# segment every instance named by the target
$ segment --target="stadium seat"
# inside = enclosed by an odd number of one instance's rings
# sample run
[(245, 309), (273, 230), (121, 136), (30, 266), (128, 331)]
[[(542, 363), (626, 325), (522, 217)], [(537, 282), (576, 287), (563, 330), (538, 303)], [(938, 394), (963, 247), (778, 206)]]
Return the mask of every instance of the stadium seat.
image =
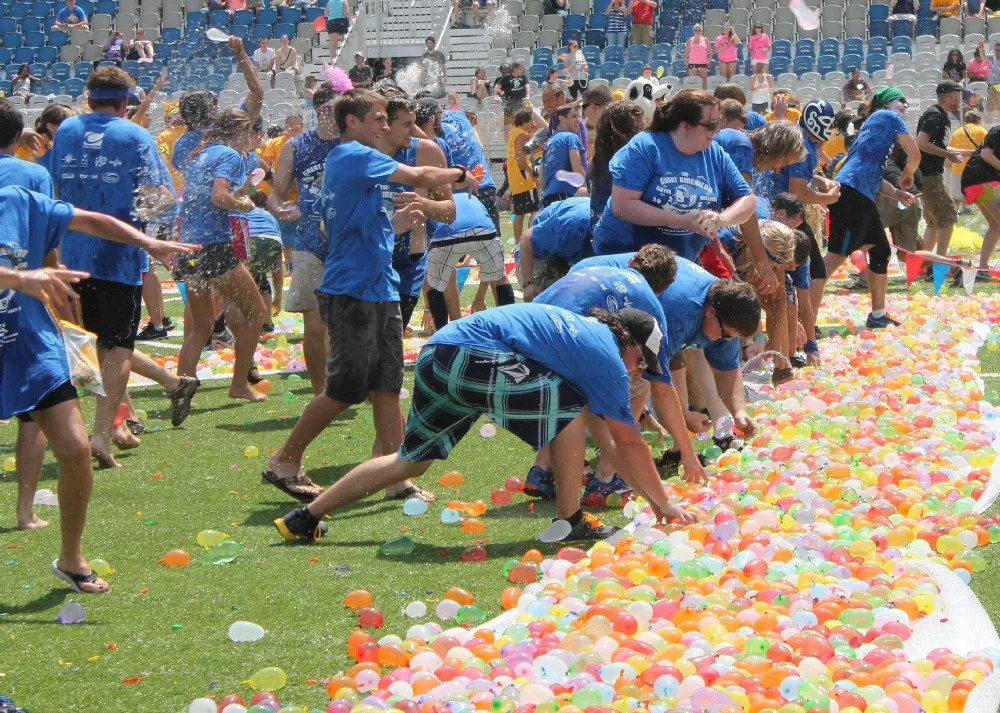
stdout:
[(47, 46), (43, 46), (36, 49), (36, 58), (37, 62), (47, 65), (58, 61), (59, 55), (59, 48)]
[(589, 29), (606, 30), (608, 25), (608, 16), (605, 14), (593, 14), (589, 17), (588, 25)]
[(590, 44), (584, 46), (581, 50), (583, 53), (588, 65), (596, 65), (601, 63), (601, 51), (599, 46)]
[(213, 11), (209, 13), (209, 26), (218, 28), (224, 30), (228, 29), (230, 22), (230, 17), (229, 13), (223, 10)]
[(839, 57), (830, 55), (821, 55), (817, 61), (817, 70), (825, 79), (830, 72), (836, 71), (839, 64)]
[(914, 35), (914, 24), (908, 20), (894, 20), (890, 22), (890, 31), (893, 38), (901, 37), (912, 38)]
[(74, 68), (74, 77), (84, 81), (89, 77), (93, 70), (93, 65), (89, 62), (78, 62)]
[(816, 44), (812, 39), (800, 39), (794, 44), (795, 57), (803, 56), (807, 56), (814, 59), (817, 55)]
[[(888, 4), (873, 4), (868, 7), (867, 12), (869, 20), (876, 21), (887, 21), (890, 14), (890, 10)], [(850, 8), (852, 15), (854, 11), (853, 8)], [(855, 19), (854, 16), (848, 19)], [(845, 17), (847, 14), (845, 11)]]
[(621, 64), (625, 63), (625, 53), (624, 48), (618, 45), (610, 45), (605, 48), (604, 56), (605, 62), (609, 61)]
[(11, 50), (7, 48), (0, 48), (0, 65), (4, 65), (10, 64), (12, 55)]
[(599, 48), (604, 46), (606, 39), (605, 30), (592, 28), (587, 30), (584, 35), (584, 42), (588, 45), (594, 46)]
[(228, 78), (233, 73), (234, 69), (233, 59), (226, 57), (221, 57), (215, 59), (213, 63), (213, 72), (226, 78)]
[(777, 40), (772, 43), (772, 59), (776, 57), (791, 59), (792, 53), (792, 45), (790, 41), (786, 40)]
[[(20, 20), (20, 28), (23, 33), (34, 32), (38, 32), (44, 29), (42, 18), (34, 17), (26, 17)], [(7, 18), (12, 20), (14, 18)]]
[(619, 77), (621, 65), (617, 62), (613, 61), (605, 61), (600, 68), (600, 77), (610, 82), (612, 82)]
[(68, 79), (64, 84), (64, 89), (65, 93), (76, 99), (82, 94), (85, 88), (85, 83), (83, 79), (77, 77)]
[(263, 8), (257, 11), (257, 16), (256, 20), (257, 24), (275, 25), (278, 21), (277, 11), (272, 8)]
[(30, 64), (29, 69), (29, 73), (33, 76), (43, 78), (48, 75), (48, 65), (41, 63), (35, 63)]
[(540, 84), (546, 80), (548, 71), (551, 65), (539, 63), (535, 63), (530, 66), (528, 74), (531, 81), (536, 82)]
[(285, 23), (289, 23), (296, 26), (302, 19), (302, 11), (297, 8), (282, 6), (280, 9), (280, 22)]
[(587, 28), (587, 19), (585, 15), (579, 14), (569, 14), (564, 19), (564, 30), (577, 30), (581, 32)]
[(251, 26), (254, 24), (253, 12), (249, 10), (237, 10), (232, 17), (232, 25)]
[(564, 47), (568, 44), (569, 41), (576, 41), (579, 45), (583, 45), (583, 32), (580, 30), (563, 30), (561, 37), (561, 42)]
[(844, 40), (842, 47), (843, 53), (845, 55), (849, 54), (864, 55), (864, 43), (860, 38), (852, 37)]
[[(868, 34), (871, 36), (876, 36), (888, 38), (890, 33), (889, 23), (886, 21), (877, 21), (873, 20), (868, 22)], [(845, 23), (845, 34), (852, 37), (862, 37), (865, 33), (864, 23), (849, 23)]]
[(673, 50), (671, 45), (667, 43), (660, 43), (658, 44), (654, 44), (651, 50), (651, 56), (653, 60), (668, 61), (672, 58), (672, 52)]
[(549, 47), (537, 47), (533, 53), (533, 63), (543, 65), (546, 67), (551, 67), (554, 63), (554, 55), (553, 50)]
[(6, 96), (10, 96), (12, 89), (12, 83), (7, 80), (0, 80), (0, 91)]
[(847, 54), (845, 53), (842, 59), (841, 67), (843, 72), (847, 73), (856, 68), (861, 69), (863, 65), (863, 61), (861, 55), (855, 54)]
[(289, 23), (279, 23), (274, 26), (273, 34), (274, 33), (274, 38), (279, 39), (283, 36), (287, 35), (291, 39), (295, 37), (295, 26)]
[(906, 36), (895, 36), (892, 38), (891, 49), (891, 54), (901, 53), (905, 53), (912, 56), (913, 50), (911, 38)]
[(4, 32), (2, 35), (2, 40), (3, 46), (11, 49), (19, 47), (22, 45), (23, 38), (20, 32)]
[(887, 69), (888, 58), (885, 54), (877, 53), (869, 53), (866, 58), (866, 69), (870, 74), (876, 71)]
[(28, 16), (30, 9), (27, 3), (21, 2), (15, 2), (7, 6), (9, 16), (16, 19), (20, 19)]
[(670, 75), (672, 68), (670, 62), (663, 60), (654, 60), (650, 63), (652, 68), (654, 76), (658, 76), (662, 79), (663, 76)]
[[(50, 78), (42, 80), (40, 91), (39, 93), (46, 96), (57, 94), (61, 91), (59, 82), (57, 82)], [(47, 103), (47, 99), (43, 98), (43, 103)]]
[(262, 38), (268, 39), (272, 39), (272, 25), (256, 24), (251, 29), (250, 37), (255, 43)]
[(788, 72), (790, 64), (788, 57), (779, 56), (779, 57), (772, 56), (769, 65), (769, 72), (774, 75), (777, 75), (783, 73)]
[(819, 44), (819, 56), (821, 57), (826, 56), (839, 57), (840, 53), (840, 43), (838, 38), (830, 37), (824, 37)]
[(800, 77), (807, 72), (813, 71), (814, 65), (814, 59), (808, 55), (804, 55), (802, 56), (797, 56), (793, 59), (792, 66), (792, 71)]
[(622, 67), (622, 76), (629, 79), (635, 79), (641, 76), (642, 70), (646, 62), (634, 61), (627, 61)]
[(30, 47), (19, 47), (14, 50), (14, 62), (18, 64), (32, 64), (35, 60), (35, 49)]
[(627, 49), (626, 57), (629, 62), (635, 61), (636, 62), (646, 63), (649, 58), (649, 51), (647, 46), (643, 44), (631, 44)]

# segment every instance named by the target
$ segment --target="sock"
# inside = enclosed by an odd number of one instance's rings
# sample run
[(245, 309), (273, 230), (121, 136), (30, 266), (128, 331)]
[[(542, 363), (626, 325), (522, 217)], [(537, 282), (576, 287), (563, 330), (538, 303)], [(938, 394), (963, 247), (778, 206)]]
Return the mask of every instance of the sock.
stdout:
[(885, 317), (886, 313), (885, 309), (876, 310), (874, 309), (870, 311), (873, 318), (878, 318)]
[(306, 506), (304, 506), (293, 511), (284, 517), (286, 525), (291, 532), (300, 533), (311, 532), (319, 522), (319, 518), (315, 517)]
[[(572, 526), (570, 527), (575, 527), (582, 519), (583, 515), (582, 510), (577, 510), (574, 514), (564, 519)], [(561, 518), (555, 518), (553, 521), (560, 519)]]
[(446, 301), (443, 292), (430, 288), (427, 292), (427, 307), (431, 312), (434, 323), (437, 330), (441, 329), (448, 324), (449, 319)]
[(513, 286), (509, 284), (496, 285), (496, 295), (498, 306), (502, 306), (516, 303)]
[(226, 329), (226, 325), (224, 315), (220, 315), (220, 317), (216, 321), (213, 330), (214, 333), (218, 333), (222, 332)]

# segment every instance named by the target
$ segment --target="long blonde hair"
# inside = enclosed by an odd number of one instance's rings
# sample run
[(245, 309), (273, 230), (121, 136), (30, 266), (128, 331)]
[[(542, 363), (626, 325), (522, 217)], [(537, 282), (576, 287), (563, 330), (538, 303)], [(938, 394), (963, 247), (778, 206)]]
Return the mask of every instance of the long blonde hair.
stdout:
[[(782, 265), (788, 264), (794, 259), (795, 245), (795, 230), (777, 221), (760, 222), (760, 233), (762, 242), (770, 258), (776, 260)], [(736, 240), (738, 258), (736, 263), (737, 271), (742, 275), (749, 275), (754, 274), (754, 259), (750, 251), (746, 246), (740, 234)]]

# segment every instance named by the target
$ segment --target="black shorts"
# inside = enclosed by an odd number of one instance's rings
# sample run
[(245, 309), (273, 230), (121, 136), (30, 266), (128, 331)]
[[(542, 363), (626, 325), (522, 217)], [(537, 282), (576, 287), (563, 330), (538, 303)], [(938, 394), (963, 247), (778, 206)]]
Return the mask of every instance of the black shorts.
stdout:
[(511, 195), (512, 211), (515, 215), (526, 215), (537, 212), (539, 208), (537, 196), (534, 190), (531, 190), (520, 193)]
[(547, 207), (552, 204), (556, 202), (568, 199), (573, 197), (573, 194), (563, 193), (556, 193), (542, 198), (542, 207)]
[(106, 349), (119, 347), (133, 350), (141, 317), (142, 297), (142, 285), (127, 285), (122, 283), (94, 278), (89, 278), (73, 286), (80, 299), (80, 306), (84, 328), (96, 335), (97, 346)]
[(336, 33), (346, 35), (349, 30), (349, 20), (346, 18), (335, 18), (331, 19), (327, 18), (326, 29), (327, 33)]
[(830, 234), (828, 246), (828, 252), (844, 256), (867, 245), (876, 246), (882, 244), (888, 247), (888, 240), (882, 220), (874, 201), (848, 185), (842, 185), (840, 198), (830, 206)]
[(810, 240), (810, 280), (823, 280), (827, 279), (826, 269), (819, 243), (812, 229), (808, 223), (804, 221), (796, 228), (808, 236)]
[(478, 192), (478, 198), (486, 209), (498, 233), (500, 232), (500, 218), (497, 200), (497, 189), (493, 186), (489, 187), (480, 188)]
[(319, 309), (329, 335), (330, 347), (327, 368), (326, 395), (333, 399), (351, 404), (363, 403), (371, 391), (399, 393), (403, 382), (403, 325), (398, 302), (368, 302), (346, 295), (333, 295), (317, 292)]
[(34, 411), (39, 411), (48, 409), (67, 401), (73, 400), (78, 398), (78, 393), (76, 388), (71, 381), (66, 381), (49, 392), (41, 399), (31, 412), (22, 413), (17, 415), (18, 420), (25, 423), (31, 422), (34, 420), (31, 415)]
[(240, 262), (235, 255), (230, 242), (207, 245), (200, 251), (181, 257), (177, 263), (176, 274), (181, 280), (196, 277), (213, 278), (222, 276), (239, 266)]

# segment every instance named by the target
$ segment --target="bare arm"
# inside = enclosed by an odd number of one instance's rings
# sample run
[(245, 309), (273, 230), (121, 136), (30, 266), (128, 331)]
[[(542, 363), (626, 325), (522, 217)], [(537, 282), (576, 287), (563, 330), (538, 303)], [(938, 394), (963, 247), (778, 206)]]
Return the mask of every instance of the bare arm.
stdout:
[(294, 178), (293, 169), (293, 160), (294, 150), (291, 142), (286, 142), (282, 148), (272, 178), (272, 190), (267, 203), (268, 210), (284, 222), (293, 222), (294, 218), (282, 218), (283, 205), (287, 200), (292, 187)]
[(212, 183), (211, 200), (214, 205), (221, 210), (232, 211), (247, 212), (253, 209), (254, 205), (252, 201), (247, 196), (236, 197), (230, 190), (231, 185), (229, 180), (225, 178), (216, 178)]
[[(421, 205), (421, 209), (425, 216), (442, 223), (452, 223), (456, 218), (456, 209), (450, 184), (428, 189), (427, 194), (406, 192), (396, 195), (401, 203), (417, 202)], [(447, 168), (446, 159), (441, 149), (435, 142), (425, 139), (418, 144), (417, 153), (417, 164), (421, 167), (428, 167)]]
[(731, 226), (742, 225), (748, 221), (755, 215), (756, 205), (756, 198), (752, 193), (739, 198), (728, 207), (719, 213), (719, 221), (720, 225)]
[(524, 151), (524, 147), (527, 142), (527, 134), (520, 134), (515, 140), (515, 158), (518, 168), (523, 172), (530, 172), (531, 168)]
[(932, 141), (930, 136), (927, 132), (921, 131), (917, 134), (916, 141), (917, 147), (921, 152), (936, 156), (943, 157), (954, 163), (960, 162), (964, 157), (964, 153), (956, 149), (942, 148), (935, 145)]
[(522, 232), (519, 243), (520, 251), (520, 271), (521, 281), (520, 285), (523, 293), (523, 298), (525, 302), (531, 302), (539, 292), (538, 288), (534, 285), (533, 270), (533, 247), (531, 241), (532, 230), (529, 228)]
[(579, 149), (570, 149), (568, 154), (572, 171), (586, 178), (586, 173), (583, 166)]
[[(397, 169), (389, 176), (388, 180), (410, 185), (416, 188), (434, 188), (448, 184), (455, 183), (461, 178), (462, 170), (457, 168), (444, 168), (433, 166), (423, 166), (411, 167), (404, 164), (398, 164)], [(466, 172), (466, 182), (471, 181), (475, 185), (475, 180), (471, 173)]]
[(744, 392), (742, 373), (739, 368), (726, 371), (717, 370), (713, 367), (712, 369), (720, 398), (730, 411), (733, 416), (736, 427), (747, 437), (753, 436), (756, 426), (745, 411)]
[(108, 215), (75, 208), (73, 216), (68, 226), (70, 230), (89, 234), (113, 242), (132, 245), (146, 250), (153, 257), (162, 262), (176, 254), (189, 253), (199, 250), (199, 246), (183, 243), (156, 240), (140, 232), (131, 226)]
[(238, 64), (246, 80), (249, 93), (244, 103), (251, 122), (260, 114), (263, 101), (263, 85), (259, 76), (258, 72), (239, 37), (230, 37), (228, 44), (229, 48), (233, 51)]
[(161, 74), (153, 88), (143, 99), (132, 118), (133, 122), (141, 125), (147, 114), (156, 94), (164, 87), (167, 81), (167, 71), (164, 67)]
[(685, 472), (685, 479), (700, 483), (707, 481), (707, 476), (697, 457), (693, 444), (689, 435), (684, 417), (684, 411), (676, 390), (671, 384), (656, 380), (651, 380), (651, 397), (656, 414), (672, 437), (676, 447), (680, 453)]
[(827, 192), (823, 192), (817, 191), (810, 187), (806, 179), (793, 177), (789, 179), (789, 192), (806, 204), (828, 205), (835, 202), (839, 199), (839, 185)]
[(611, 199), (612, 211), (615, 216), (633, 224), (658, 227), (671, 227), (680, 228), (701, 234), (700, 228), (690, 214), (675, 214), (670, 211), (665, 211), (642, 201), (642, 193), (617, 186), (613, 186)]

